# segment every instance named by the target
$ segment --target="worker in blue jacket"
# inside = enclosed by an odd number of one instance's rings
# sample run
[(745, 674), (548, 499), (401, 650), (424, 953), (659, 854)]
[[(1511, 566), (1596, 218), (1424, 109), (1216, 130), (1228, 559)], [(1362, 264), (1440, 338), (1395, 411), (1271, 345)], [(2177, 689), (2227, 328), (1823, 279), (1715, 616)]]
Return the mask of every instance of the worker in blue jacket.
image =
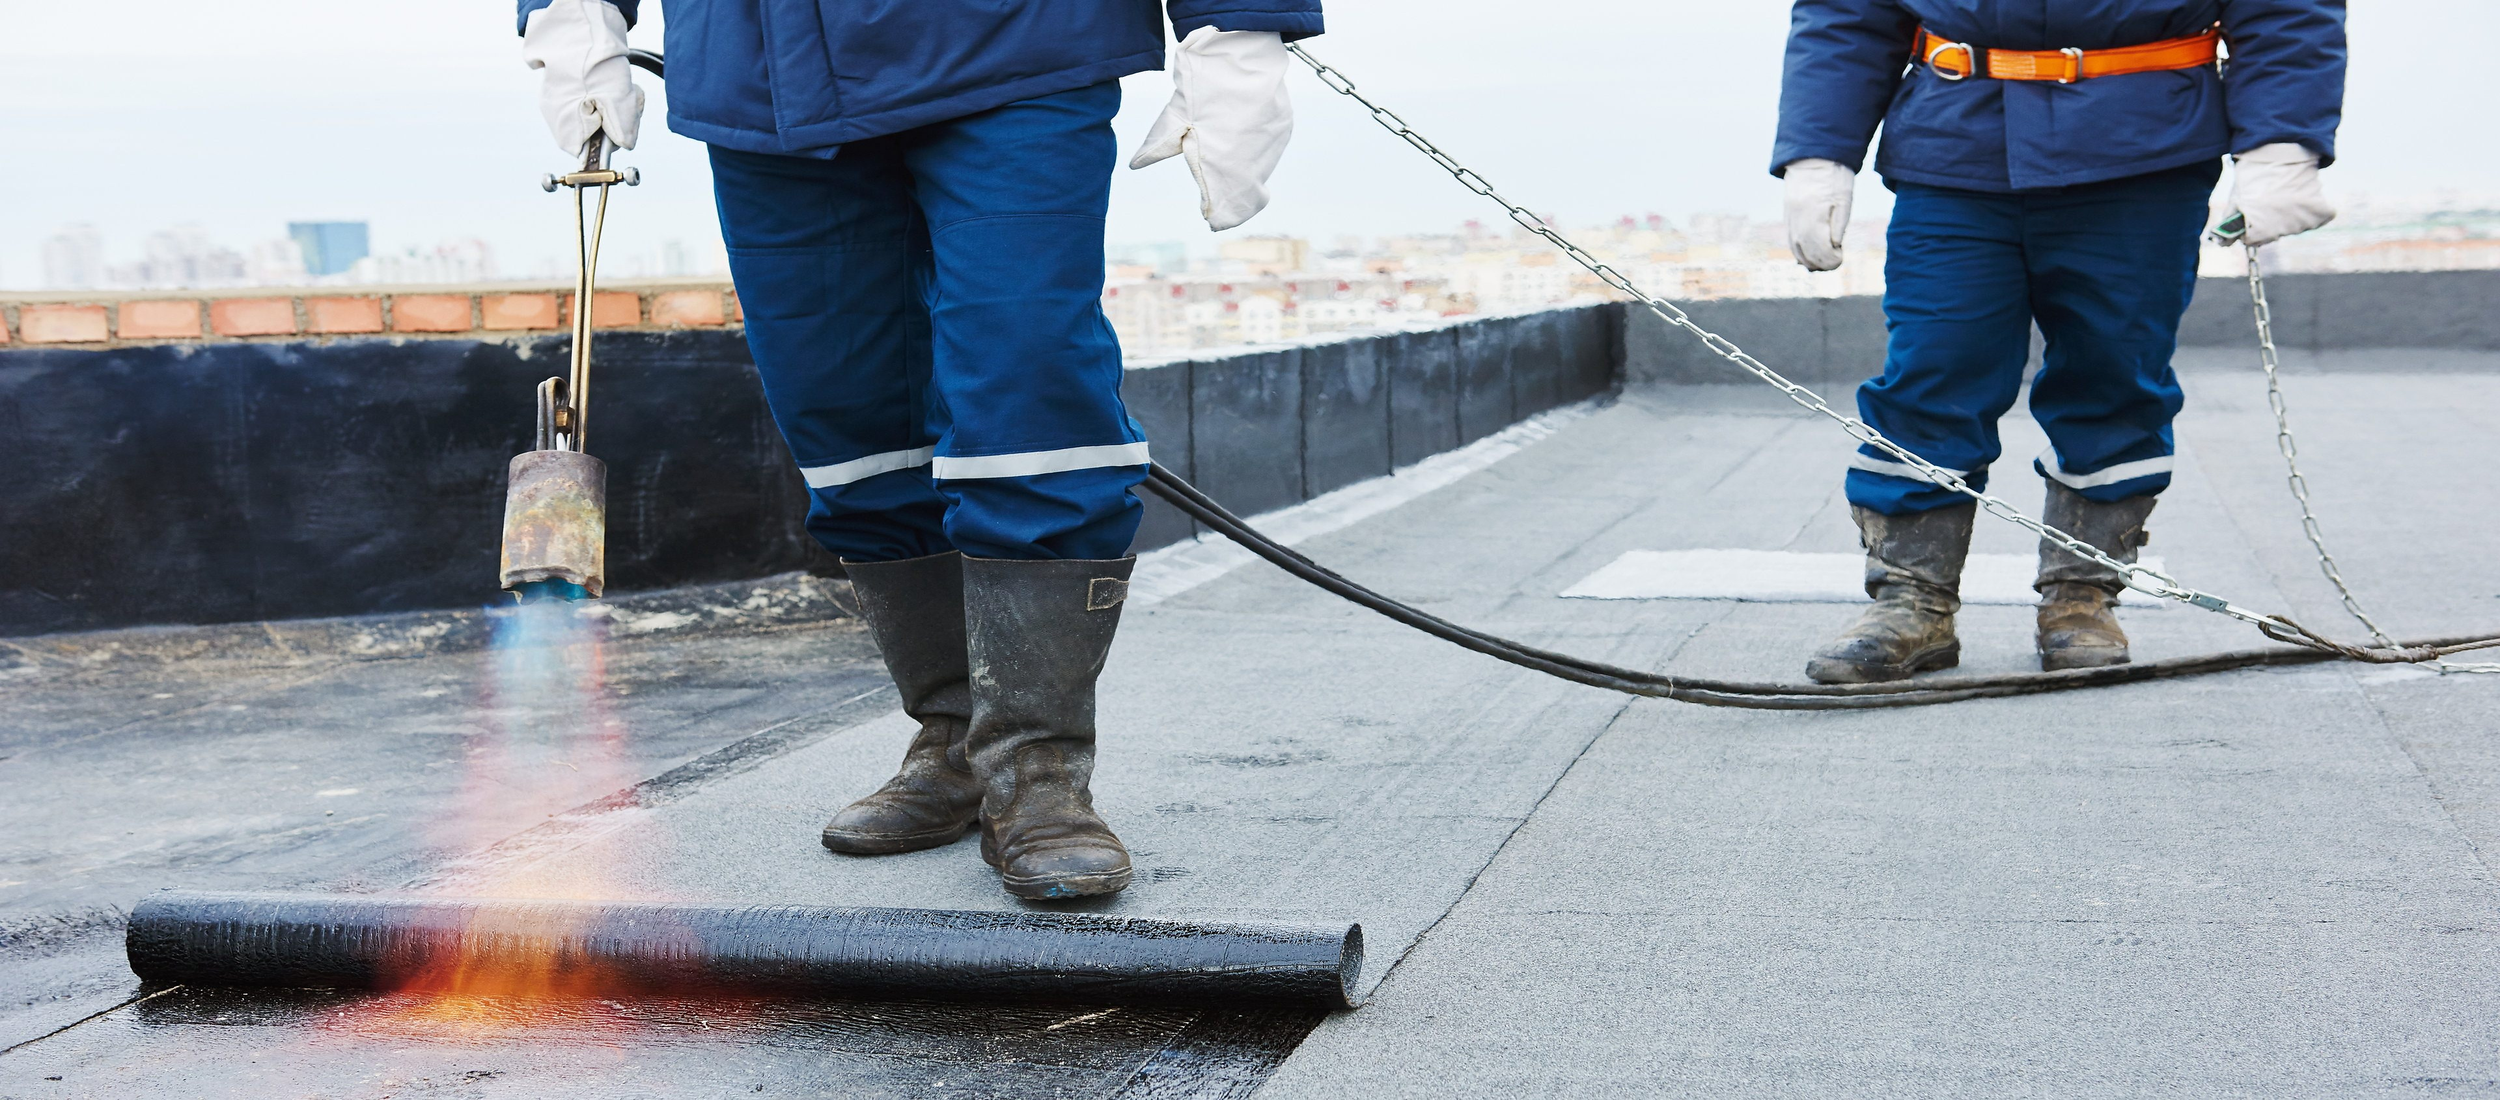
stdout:
[[(709, 144), (720, 221), (764, 394), (812, 495), (808, 529), (842, 560), (907, 710), (921, 725), (895, 778), (834, 816), (822, 841), (837, 852), (874, 855), (947, 845), (978, 827), (982, 853), (1014, 895), (1042, 900), (1118, 892), (1132, 874), (1128, 852), (1091, 805), (1095, 691), (1126, 592), (1150, 445), (1120, 401), (1121, 353), (1099, 305), (1119, 77), (1165, 65), (1165, 12), (1180, 43), (1170, 56), (1175, 92), (1130, 167), (1181, 156), (1201, 186), (1202, 214), (1219, 231), (1255, 215), (1291, 132), (1284, 42), (1322, 31), (1320, 0), (669, 0), (666, 39), (671, 129)], [(643, 104), (625, 55), (637, 0), (519, 0), (526, 61), (542, 71), (541, 108), (560, 148), (578, 155), (598, 138), (631, 149)]]
[[(1813, 271), (1838, 268), (1856, 174), (1881, 123), (1875, 169), (1895, 195), (1885, 272), (1889, 343), (1882, 374), (1859, 387), (1860, 417), (1913, 454), (1982, 488), (2001, 448), (1996, 425), (2018, 395), (2033, 325), (2047, 341), (2029, 405), (2052, 445), (2032, 463), (2047, 485), (2046, 522), (2120, 561), (2132, 562), (2157, 495), (2170, 481), (2181, 392), (2169, 362), (2195, 279), (2200, 232), (2227, 153), (2235, 162), (2229, 205), (2244, 217), (2251, 246), (2318, 227), (2334, 216), (2319, 187), (2319, 169), (2332, 162), (2346, 60), (2342, 0), (1798, 0), (1793, 6), (1772, 172), (1785, 178), (1788, 233), (1796, 260)], [(1844, 477), (1868, 558), (1867, 589), (1876, 602), (1808, 664), (1811, 678), (1830, 683), (1893, 680), (1959, 663), (1953, 620), (1976, 504), (1871, 446), (1860, 446)], [(2128, 642), (2112, 612), (2122, 576), (2043, 540), (2036, 644), (2045, 670), (2127, 662)]]

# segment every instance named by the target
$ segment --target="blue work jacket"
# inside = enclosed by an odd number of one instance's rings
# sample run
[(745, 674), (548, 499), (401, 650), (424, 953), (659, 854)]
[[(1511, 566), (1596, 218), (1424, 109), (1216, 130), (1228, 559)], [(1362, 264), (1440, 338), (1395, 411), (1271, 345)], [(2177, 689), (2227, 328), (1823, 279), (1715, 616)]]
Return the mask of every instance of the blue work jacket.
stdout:
[[(1875, 169), (1888, 180), (1997, 192), (2083, 184), (2177, 167), (2278, 142), (2298, 142), (2332, 162), (2346, 67), (2343, 0), (1797, 0), (1793, 8), (1772, 166), (1775, 176), (1798, 159), (1821, 158), (1859, 169), (1879, 121), (1884, 131)], [(2012, 50), (2106, 49), (2194, 35), (2220, 22), (2230, 58), (2220, 75), (2212, 66), (2091, 78), (2071, 83), (1944, 78), (1910, 54), (1920, 24), (1947, 40)]]
[[(839, 144), (904, 130), (1163, 66), (1165, 44), (1162, 0), (668, 0), (665, 40), (669, 127), (684, 136), (746, 152), (831, 156)], [(1290, 40), (1322, 31), (1321, 0), (1167, 0), (1173, 30), (1182, 37), (1201, 27), (1280, 32)], [(521, 27), (548, 0), (519, 0)], [(638, 0), (612, 0), (632, 24)]]

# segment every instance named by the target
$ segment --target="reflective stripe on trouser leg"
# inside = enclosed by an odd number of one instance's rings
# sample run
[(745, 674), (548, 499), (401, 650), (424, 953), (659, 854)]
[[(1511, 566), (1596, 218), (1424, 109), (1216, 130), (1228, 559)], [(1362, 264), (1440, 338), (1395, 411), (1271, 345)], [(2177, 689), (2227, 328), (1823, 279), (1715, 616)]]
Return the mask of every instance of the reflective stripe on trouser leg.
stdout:
[(1110, 123), (1119, 103), (1118, 84), (1107, 82), (934, 124), (908, 133), (906, 157), (934, 249), (929, 301), (935, 390), (950, 418), (931, 465), (936, 488), (948, 501), (945, 532), (949, 541), (970, 556), (1013, 559), (1114, 558), (1125, 555), (1143, 512), (1130, 490), (1146, 475), (1146, 441), (1120, 401), (1120, 351), (1101, 310), (1104, 220), (1116, 150)]
[(929, 446), (869, 455), (860, 458), (816, 466), (801, 465), (800, 474), (811, 489), (834, 489), (882, 474), (930, 466), (935, 447)]
[(1151, 461), (1148, 443), (1140, 442), (1078, 447), (1000, 455), (937, 457), (932, 463), (933, 477), (950, 480), (965, 480), (1019, 477), (1109, 467), (1146, 465)]
[(2057, 482), (2090, 498), (2094, 490), (2120, 490), (2121, 498), (2155, 492), (2165, 487), (2175, 468), (2175, 455), (2163, 455), (2152, 458), (2116, 463), (2097, 471), (2081, 474), (2066, 472), (2053, 446), (2044, 450), (2034, 461), (2035, 469), (2048, 479)]
[[(1936, 480), (1919, 467), (1891, 457), (1870, 447), (1862, 447), (1860, 452), (1853, 454), (1847, 464), (1847, 469), (1931, 485)], [(1967, 480), (1973, 476), (1973, 471), (1937, 466), (1942, 472)]]

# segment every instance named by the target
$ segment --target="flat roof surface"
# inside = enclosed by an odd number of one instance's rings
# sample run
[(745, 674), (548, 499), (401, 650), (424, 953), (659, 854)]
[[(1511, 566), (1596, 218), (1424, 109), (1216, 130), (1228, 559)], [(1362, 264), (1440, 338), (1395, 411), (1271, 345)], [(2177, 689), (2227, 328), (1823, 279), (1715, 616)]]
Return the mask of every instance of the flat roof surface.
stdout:
[[(0, 1094), (1171, 1096), (1861, 1095), (2356, 1096), (2500, 1090), (2500, 676), (2320, 665), (1904, 710), (1791, 714), (1636, 700), (1543, 677), (1428, 639), (1266, 568), (1181, 549), (1146, 565), (1103, 684), (1097, 803), (1136, 853), (1136, 885), (1098, 910), (1143, 916), (1364, 924), (1367, 1004), (1323, 1019), (1182, 1011), (630, 1002), (564, 1008), (175, 991), (147, 1002), (119, 959), (118, 915), (151, 888), (466, 889), (636, 898), (1012, 908), (971, 844), (866, 861), (829, 855), (815, 839), (824, 818), (888, 774), (909, 731), (851, 619), (689, 631), (609, 629), (597, 668), (535, 666), (510, 646), (371, 660), (307, 647), (243, 647), (168, 661), (27, 649), (0, 685), (0, 1047)], [(1352, 522), (1298, 521), (1311, 557), (1436, 615), (1635, 668), (1784, 681), (1855, 609), (1841, 604), (1560, 598), (1628, 550), (1853, 550), (1839, 473), (1850, 441), (1756, 387), (1651, 388), (1550, 420), (1490, 465)], [(2500, 355), (2444, 359), (2429, 371), (2301, 369), (2286, 382), (2314, 497), (2347, 578), (2400, 636), (2500, 630), (2492, 477), (2500, 459)], [(2260, 380), (2238, 353), (2188, 352), (2178, 479), (2152, 518), (2152, 547), (2186, 583), (2353, 638), (2297, 526)], [(2139, 660), (2259, 645), (2247, 626), (2189, 609), (2124, 609)], [(2029, 609), (1975, 605), (1961, 618), (1966, 672), (2032, 668)], [(2016, 408), (1995, 490), (2032, 508), (2039, 432)], [(2028, 553), (2020, 530), (1984, 520), (1975, 550)]]

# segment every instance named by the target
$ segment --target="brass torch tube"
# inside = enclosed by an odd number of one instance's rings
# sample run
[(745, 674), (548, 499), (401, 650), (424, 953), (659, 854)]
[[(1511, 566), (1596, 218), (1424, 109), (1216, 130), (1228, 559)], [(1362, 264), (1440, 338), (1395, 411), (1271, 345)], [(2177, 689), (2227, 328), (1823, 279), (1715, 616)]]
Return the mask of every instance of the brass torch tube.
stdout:
[[(609, 184), (599, 184), (595, 214), (588, 210), (582, 186), (573, 188), (576, 211), (578, 271), (572, 321), (573, 339), (567, 397), (571, 413), (570, 450), (586, 451), (587, 410), (592, 352), (592, 310), (595, 294), (595, 275), (609, 194)], [(585, 163), (586, 172), (600, 169), (605, 158), (606, 144), (604, 135), (593, 135)]]

